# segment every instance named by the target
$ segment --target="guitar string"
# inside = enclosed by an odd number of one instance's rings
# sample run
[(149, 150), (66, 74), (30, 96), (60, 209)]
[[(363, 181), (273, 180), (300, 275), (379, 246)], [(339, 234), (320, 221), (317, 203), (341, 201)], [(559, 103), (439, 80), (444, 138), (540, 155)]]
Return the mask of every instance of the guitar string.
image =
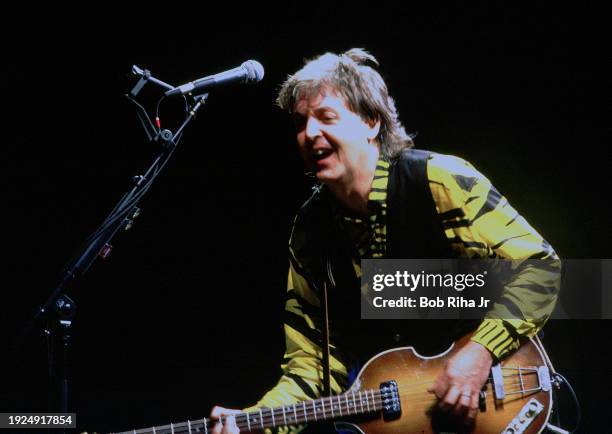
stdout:
[[(299, 415), (297, 420), (293, 417), (286, 422), (288, 423), (284, 425), (284, 421), (275, 418), (277, 428), (278, 427), (296, 425), (315, 422), (316, 420), (309, 417), (304, 419), (303, 415)], [(437, 401), (430, 399), (426, 401), (420, 401), (415, 403), (411, 403), (410, 408), (412, 412), (425, 411), (435, 406)], [(324, 419), (320, 417), (318, 420), (320, 422), (324, 420), (328, 421), (349, 418), (356, 415), (350, 414), (351, 415), (346, 414), (342, 415), (336, 414), (334, 418), (329, 417)], [(242, 431), (248, 432), (248, 424), (244, 421), (238, 420), (236, 423), (237, 427)], [(264, 418), (264, 428), (273, 428), (272, 419), (270, 418)], [(251, 420), (251, 430), (261, 430), (261, 426), (259, 420), (256, 424)], [(209, 433), (214, 428), (214, 424), (210, 421), (208, 427)], [(505, 400), (506, 404), (510, 403), (515, 400)], [(495, 405), (492, 401), (490, 404)]]
[[(333, 402), (333, 400), (340, 396), (341, 408), (347, 410), (345, 416), (350, 416), (350, 406), (347, 406), (345, 400), (346, 395), (333, 395), (335, 396), (322, 398), (329, 401), (326, 406), (325, 416), (323, 416), (323, 406), (321, 405), (321, 399), (314, 401), (310, 401), (306, 404), (308, 412), (306, 414), (312, 423), (318, 419), (327, 420), (331, 414), (337, 418), (342, 416), (338, 413), (334, 413), (331, 406), (336, 406), (334, 410), (339, 411), (337, 403)], [(283, 410), (279, 408), (274, 408), (274, 418), (272, 415), (272, 409), (268, 408), (266, 409), (262, 409), (265, 413), (262, 418), (257, 418), (257, 412), (254, 411), (257, 422), (251, 422), (251, 426), (257, 425), (261, 426), (262, 421), (265, 426), (269, 426), (274, 422), (279, 426), (285, 426), (279, 421), (284, 421), (283, 415), (279, 413)], [(374, 408), (369, 413), (380, 411), (383, 403), (381, 399), (384, 394), (370, 389), (370, 390), (362, 392), (365, 396), (366, 393), (368, 397), (377, 398), (369, 405)], [(235, 420), (238, 426), (248, 427), (246, 421)], [(357, 404), (352, 399), (348, 402), (353, 402), (353, 409), (357, 406), (361, 407), (361, 403)], [(291, 424), (308, 422), (308, 419), (291, 422)], [(299, 419), (304, 418), (304, 413), (302, 408), (300, 408)], [(369, 412), (360, 410), (352, 414), (366, 414)], [(288, 410), (289, 418), (294, 418), (292, 410)], [(316, 412), (310, 413), (313, 408), (311, 404), (316, 406)], [(246, 417), (246, 413), (240, 413), (239, 417), (244, 418)], [(219, 421), (215, 420), (216, 421), (209, 421), (214, 425)], [(367, 409), (365, 403), (362, 408)], [(293, 404), (286, 407), (292, 408)]]
[[(411, 400), (410, 406), (418, 405), (420, 406), (424, 404), (426, 407), (434, 404), (436, 399), (431, 392), (420, 390), (422, 391), (404, 392), (397, 394), (402, 397), (413, 396), (417, 396), (421, 395), (426, 397), (425, 399), (415, 400)], [(281, 413), (282, 409), (274, 409), (274, 418), (270, 408), (262, 409), (263, 421), (264, 426), (268, 426), (274, 422), (280, 426), (284, 426), (284, 419)], [(296, 421), (292, 409), (293, 405), (287, 405), (285, 410), (289, 420), (289, 424), (302, 423), (309, 421), (304, 416), (303, 410), (299, 408), (298, 419)], [(324, 399), (329, 400), (328, 406), (331, 404), (335, 406), (334, 410), (339, 411), (338, 405), (332, 401), (335, 398), (340, 397), (341, 408), (346, 414), (342, 416), (350, 416), (350, 405), (346, 405), (345, 400), (341, 399), (346, 395), (336, 395), (332, 397), (327, 397)], [(242, 430), (249, 427), (247, 423), (238, 419), (236, 423)], [(211, 430), (218, 421), (216, 420), (206, 419), (206, 423)], [(375, 399), (371, 405), (374, 407), (383, 405), (380, 400)], [(351, 408), (361, 407), (361, 400), (358, 404), (351, 399), (349, 402), (354, 406)], [(374, 391), (373, 398), (382, 398), (383, 393)], [(340, 414), (335, 414), (331, 407), (326, 413), (340, 418)], [(183, 427), (177, 424), (174, 428), (175, 434), (182, 432), (177, 430)], [(237, 415), (240, 418), (247, 418), (246, 413), (241, 413)], [(519, 389), (517, 390), (509, 390), (508, 393), (519, 392), (525, 391)], [(260, 425), (261, 421), (257, 418), (258, 422), (251, 422), (251, 425)], [(521, 385), (521, 383), (513, 383), (503, 385), (507, 386)], [(358, 409), (356, 413), (363, 414), (367, 414), (367, 411), (362, 411)], [(529, 396), (537, 391), (526, 392)], [(314, 417), (314, 413), (310, 413), (311, 415), (310, 420), (312, 421)], [(369, 412), (379, 412), (380, 408), (374, 410)], [(316, 408), (322, 412), (322, 406)], [(317, 404), (321, 405), (321, 400)], [(319, 412), (319, 417), (323, 416)], [(306, 410), (310, 410), (309, 406)], [(157, 432), (161, 432), (158, 428)], [(306, 417), (309, 417), (307, 412)], [(281, 422), (282, 417), (283, 425)], [(493, 398), (491, 401), (495, 401)], [(298, 409), (296, 404), (296, 410)]]
[[(416, 396), (420, 395), (427, 396), (427, 398), (418, 400), (411, 400), (410, 403), (411, 408), (416, 404), (420, 406), (424, 404), (426, 407), (434, 404), (438, 400), (430, 392), (425, 391), (404, 393), (397, 394), (402, 397), (409, 396)], [(257, 422), (251, 422), (251, 424), (261, 424), (260, 420), (263, 420), (264, 425), (268, 426), (274, 422), (279, 426), (286, 426), (280, 420), (283, 414), (276, 414), (276, 412), (281, 412), (281, 409), (275, 409), (274, 419), (270, 409), (264, 409), (266, 413), (262, 419), (257, 419)], [(309, 422), (308, 419), (304, 419), (304, 414), (301, 408), (298, 414), (298, 420), (292, 420), (296, 417), (292, 414), (292, 410), (287, 410), (289, 418), (290, 424)], [(343, 416), (338, 413), (331, 410), (330, 406), (326, 413), (326, 416), (332, 415), (335, 419), (344, 416), (352, 416), (350, 413), (350, 406), (346, 407), (344, 401), (342, 408), (348, 410)], [(520, 399), (538, 392), (534, 391), (527, 392), (520, 390), (510, 390), (506, 393), (523, 393), (526, 395), (516, 398)], [(247, 425), (246, 422), (238, 420), (236, 422), (238, 426), (243, 425), (246, 429)], [(492, 395), (490, 395), (492, 405), (496, 401)], [(311, 413), (310, 421), (312, 422), (315, 414)], [(359, 414), (367, 414), (367, 411), (358, 411)], [(243, 413), (237, 416), (243, 418), (247, 416)], [(374, 403), (379, 406), (383, 403), (378, 401)], [(322, 418), (322, 414), (318, 413), (320, 418), (329, 419), (329, 417)], [(504, 402), (515, 400), (515, 399), (505, 399)], [(379, 408), (374, 410), (377, 412), (382, 409)], [(294, 405), (288, 405), (289, 409)], [(218, 421), (211, 421), (210, 423), (215, 423)], [(321, 409), (321, 407), (317, 407), (317, 410)], [(337, 406), (334, 410), (338, 411)], [(489, 402), (489, 399), (484, 400)], [(520, 383), (516, 383), (518, 386)]]
[[(399, 393), (399, 396), (427, 395), (427, 398), (423, 400), (411, 400), (410, 404), (412, 408), (425, 406), (428, 407), (435, 404), (436, 400), (434, 396), (429, 392), (425, 391), (419, 391), (421, 392), (403, 393)], [(264, 426), (269, 426), (274, 421), (278, 426), (284, 426), (285, 424), (281, 424), (279, 419), (283, 416), (281, 414), (275, 415), (273, 420), (272, 416), (272, 412), (270, 408), (261, 410), (266, 413), (262, 419)], [(295, 419), (295, 415), (289, 414), (289, 424), (296, 424), (308, 422), (303, 413), (298, 414), (298, 420), (291, 420)], [(178, 424), (174, 426), (174, 433), (176, 434), (189, 432), (182, 429), (187, 425)], [(218, 420), (204, 419), (208, 430), (208, 428), (212, 429)], [(248, 429), (248, 424), (244, 421), (236, 420), (237, 425), (241, 430)], [(165, 428), (156, 428), (156, 433), (161, 434)], [(373, 406), (380, 406), (382, 402), (374, 400)], [(246, 413), (243, 413), (236, 415), (240, 418), (246, 418)], [(346, 416), (350, 416), (350, 407), (346, 407)], [(252, 422), (251, 425), (261, 425), (260, 421), (256, 422)], [(375, 398), (380, 398), (382, 395), (375, 394)], [(279, 412), (283, 410), (275, 408), (275, 412)], [(374, 410), (377, 412), (380, 411), (380, 407)], [(329, 413), (334, 414), (330, 407)], [(313, 420), (315, 414), (312, 414), (311, 421)], [(358, 411), (359, 414), (365, 414), (361, 411)], [(197, 426), (197, 425), (192, 428), (192, 432)], [(514, 385), (520, 385), (520, 383), (514, 383)], [(340, 401), (344, 406), (344, 403), (341, 399)], [(286, 407), (293, 407), (291, 404)], [(137, 431), (137, 433), (142, 433), (142, 431)], [(335, 397), (342, 396), (344, 395), (337, 395)], [(340, 417), (339, 414), (334, 416)], [(290, 409), (288, 413), (292, 413)], [(521, 393), (521, 390), (516, 391)], [(171, 429), (167, 432), (170, 433)], [(530, 396), (532, 393), (528, 393)], [(491, 401), (495, 401), (493, 398)], [(329, 398), (333, 399), (334, 397)]]
[[(186, 434), (190, 432), (188, 428), (187, 424), (175, 424), (173, 430), (164, 426), (164, 428), (159, 427), (155, 428), (155, 432), (145, 429), (133, 431), (127, 431), (119, 434), (131, 434), (135, 432), (137, 434)], [(204, 428), (204, 423), (195, 421), (191, 421), (191, 434), (196, 433), (211, 432), (217, 422), (216, 420), (204, 419), (207, 428)], [(236, 424), (239, 429), (244, 432), (254, 432), (253, 429), (257, 431), (261, 431), (260, 422), (255, 423), (251, 423), (251, 431), (248, 430), (249, 426), (246, 422), (236, 420)], [(430, 398), (427, 402), (423, 401), (411, 402), (411, 409), (414, 410), (430, 408), (435, 405), (435, 401)], [(304, 420), (300, 419), (286, 425), (291, 425), (300, 424), (307, 422), (315, 422), (312, 418), (309, 420)], [(272, 418), (266, 418), (263, 425), (266, 427), (272, 427)], [(280, 423), (275, 424), (280, 427), (285, 425)]]
[[(411, 400), (410, 405), (412, 409), (424, 407), (430, 407), (435, 404), (436, 400), (431, 393), (425, 391), (420, 393), (428, 395), (428, 399), (424, 400)], [(213, 427), (218, 421), (205, 418), (203, 422), (191, 421), (192, 432), (201, 432), (200, 427), (204, 428), (204, 422), (206, 425), (206, 429), (212, 431)], [(189, 433), (187, 423), (182, 423), (174, 425), (174, 434)], [(264, 414), (263, 422), (264, 426), (269, 427), (272, 422), (272, 417), (271, 408), (262, 409), (262, 411), (270, 414)], [(155, 427), (155, 434), (168, 434), (172, 433), (171, 427)], [(149, 428), (144, 428), (143, 430), (129, 431), (124, 432), (124, 434), (130, 434), (134, 432), (138, 434), (153, 434), (153, 431), (143, 431)], [(237, 425), (241, 431), (248, 429), (248, 424), (244, 421), (236, 420)], [(304, 414), (298, 414), (299, 420), (289, 423), (289, 425), (308, 422), (307, 418), (303, 420)], [(251, 422), (251, 428), (257, 428), (255, 425), (261, 426), (261, 422)], [(235, 415), (242, 418), (246, 418), (246, 413)], [(530, 392), (526, 396), (517, 398), (518, 400), (537, 392)], [(276, 426), (286, 426), (279, 421)], [(400, 397), (412, 394), (400, 393)], [(275, 421), (283, 415), (274, 416)], [(313, 422), (314, 414), (309, 422)], [(492, 403), (494, 404), (495, 399), (491, 399)], [(381, 405), (381, 402), (376, 402), (377, 405)], [(374, 411), (376, 412), (380, 411), (380, 408)], [(290, 421), (294, 416), (290, 415)], [(350, 413), (344, 416), (351, 416)], [(358, 414), (368, 414), (362, 412)], [(510, 401), (505, 399), (504, 402)], [(292, 405), (287, 407), (293, 407)], [(340, 417), (340, 415), (335, 416)]]
[[(410, 406), (411, 410), (422, 408), (429, 408), (437, 404), (437, 400), (433, 397), (429, 396), (429, 398), (425, 400), (410, 401)], [(298, 420), (290, 420), (288, 424), (289, 425), (299, 424), (307, 422), (314, 422), (313, 418), (305, 419), (302, 414), (298, 414)], [(272, 422), (272, 417), (264, 417), (264, 426), (271, 426)], [(523, 399), (532, 394), (530, 393), (523, 397), (518, 397), (515, 399), (505, 399), (504, 402), (509, 403), (512, 401)], [(237, 421), (237, 425), (242, 429), (247, 428), (247, 424), (242, 421)], [(346, 414), (342, 416), (336, 413), (335, 418), (347, 417), (354, 416), (352, 415)], [(496, 400), (492, 399), (486, 399), (488, 404), (494, 405)], [(276, 425), (283, 426), (285, 425), (279, 422), (275, 416)], [(258, 426), (261, 422), (257, 422)], [(253, 426), (253, 421), (250, 425)]]
[[(432, 384), (436, 381), (434, 380), (422, 380), (424, 381), (416, 382), (411, 382), (410, 384), (402, 386), (402, 390), (405, 390), (406, 388), (427, 384)], [(528, 374), (512, 374), (508, 375), (504, 375), (503, 378), (521, 377), (526, 378)], [(493, 381), (493, 377), (488, 377), (487, 380), (489, 381)], [(504, 382), (504, 385), (506, 385), (506, 382)], [(484, 384), (488, 384), (490, 383), (486, 383)]]
[[(405, 393), (400, 393), (399, 396), (412, 396), (425, 395), (428, 397), (423, 400), (411, 400), (410, 403), (411, 407), (415, 404), (424, 404), (427, 406), (434, 404), (437, 400), (430, 392), (424, 391), (419, 392)], [(302, 410), (298, 414), (298, 420), (295, 420), (295, 416), (291, 410), (292, 405), (289, 405), (289, 410), (287, 410), (289, 418), (290, 424), (307, 422), (307, 419), (304, 419), (304, 414)], [(283, 416), (279, 414), (274, 416), (274, 421), (271, 412), (267, 409), (263, 419), (264, 425), (272, 423), (273, 421), (280, 425), (281, 425), (279, 419)], [(326, 414), (330, 414), (336, 417), (346, 416), (350, 416), (350, 406), (346, 406), (344, 402), (341, 399), (342, 407), (346, 414), (342, 415), (338, 414), (338, 406), (335, 407), (336, 413), (330, 407)], [(520, 393), (529, 396), (539, 391), (530, 391), (526, 392), (520, 389), (515, 390), (508, 390), (507, 393)], [(361, 414), (368, 413), (367, 411), (358, 411), (357, 413)], [(379, 405), (383, 404), (379, 400), (374, 404)], [(520, 383), (515, 383), (506, 386), (520, 385)], [(493, 404), (495, 400), (493, 396), (490, 396)], [(237, 421), (240, 424), (245, 424), (245, 422)], [(241, 414), (240, 417), (246, 417), (245, 414)], [(275, 412), (281, 412), (280, 408), (279, 410), (275, 410)], [(517, 399), (525, 398), (524, 397), (517, 397)], [(380, 412), (380, 408), (375, 410)], [(252, 422), (255, 423), (260, 424), (260, 422)], [(503, 400), (507, 402), (511, 400)], [(321, 407), (317, 407), (318, 410)], [(313, 414), (311, 421), (314, 416)]]
[[(426, 404), (429, 405), (433, 401), (435, 401), (435, 398), (432, 393), (425, 390), (426, 391), (400, 392), (398, 395), (402, 397), (410, 396), (427, 395)], [(261, 409), (265, 412), (270, 414), (263, 415), (264, 425), (271, 423), (273, 421), (271, 409), (267, 408), (268, 409)], [(412, 383), (408, 386), (403, 386), (401, 390), (405, 390), (408, 387), (413, 387), (418, 385), (427, 384), (431, 384), (434, 382), (432, 380), (422, 381), (423, 382)], [(378, 391), (374, 391), (370, 396), (368, 393), (368, 398), (371, 396), (374, 398), (382, 399), (383, 395), (385, 395), (385, 392)], [(214, 426), (219, 420), (204, 419), (206, 424), (210, 427)], [(342, 409), (346, 408), (347, 417), (350, 414), (350, 406), (346, 406), (342, 399), (340, 399)], [(286, 407), (290, 408), (290, 410), (285, 410), (289, 413), (289, 420), (295, 417), (291, 409), (294, 405), (287, 405)], [(515, 391), (508, 391), (508, 393), (525, 393), (530, 394), (538, 392), (536, 391), (526, 392), (520, 389)], [(347, 395), (335, 395), (332, 397), (327, 397), (324, 399), (328, 399), (332, 405), (337, 405), (330, 401), (334, 398), (340, 397), (341, 398)], [(353, 409), (356, 406), (360, 406), (363, 402), (363, 398), (362, 396), (358, 404), (354, 404), (352, 398), (349, 402), (353, 403)], [(182, 431), (177, 431), (177, 429), (181, 429), (183, 427), (179, 424), (174, 426), (174, 430), (175, 434), (177, 434)], [(506, 378), (513, 377), (518, 377), (522, 374), (511, 374), (509, 375), (502, 376)], [(517, 385), (525, 385), (520, 383), (512, 383), (508, 384), (504, 383), (504, 385), (509, 387)], [(246, 418), (247, 413), (241, 413), (236, 416), (243, 418)], [(375, 406), (378, 405), (382, 405), (382, 401), (376, 401), (371, 405)], [(159, 434), (166, 428), (156, 428), (156, 432)], [(277, 415), (275, 413), (274, 417), (274, 421), (283, 416), (281, 414)], [(521, 370), (534, 369), (532, 368), (506, 368), (509, 369), (517, 369)], [(531, 374), (535, 374), (537, 372), (526, 372), (523, 376)], [(358, 411), (359, 414), (366, 414), (369, 412)], [(246, 421), (240, 423), (245, 425), (243, 428), (247, 428)], [(274, 410), (276, 412), (280, 412), (283, 410), (279, 408)], [(302, 413), (301, 417), (305, 417), (304, 416), (303, 410), (299, 409)], [(294, 423), (301, 423), (307, 421), (305, 420), (303, 421), (299, 421)], [(415, 402), (411, 400), (411, 405), (415, 405)], [(314, 401), (311, 401), (306, 404), (307, 406)], [(493, 379), (490, 376), (488, 379), (489, 380)], [(297, 406), (299, 404), (296, 404), (296, 410), (298, 409)], [(330, 412), (333, 413), (330, 406)], [(311, 419), (314, 418), (314, 412)], [(258, 426), (261, 422), (257, 422)], [(378, 409), (374, 411), (381, 411)], [(127, 433), (133, 432), (132, 430)], [(366, 393), (365, 391), (360, 393)], [(188, 432), (187, 430), (182, 432)], [(137, 433), (140, 431), (136, 431)], [(284, 417), (283, 420), (284, 423)]]
[[(515, 374), (511, 374), (501, 376), (504, 378), (518, 377), (522, 376), (524, 378), (528, 375), (538, 374), (536, 373), (538, 372), (527, 372), (529, 373)], [(411, 386), (426, 384), (431, 383), (436, 380), (434, 380), (428, 379), (430, 380), (424, 380), (416, 382), (412, 382), (408, 385)], [(486, 380), (493, 381), (493, 377), (489, 376)], [(404, 389), (408, 386), (403, 386)], [(523, 368), (521, 369), (525, 369), (527, 368)]]

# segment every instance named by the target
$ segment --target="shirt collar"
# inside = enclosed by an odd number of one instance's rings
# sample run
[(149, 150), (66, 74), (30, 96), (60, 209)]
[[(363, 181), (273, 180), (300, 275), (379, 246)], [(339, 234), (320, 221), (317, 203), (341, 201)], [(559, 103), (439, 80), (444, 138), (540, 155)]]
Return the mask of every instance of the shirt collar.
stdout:
[(371, 212), (371, 214), (379, 214), (382, 210), (386, 208), (387, 190), (388, 185), (389, 169), (390, 165), (389, 162), (380, 159), (377, 163), (371, 188), (368, 198), (368, 208)]

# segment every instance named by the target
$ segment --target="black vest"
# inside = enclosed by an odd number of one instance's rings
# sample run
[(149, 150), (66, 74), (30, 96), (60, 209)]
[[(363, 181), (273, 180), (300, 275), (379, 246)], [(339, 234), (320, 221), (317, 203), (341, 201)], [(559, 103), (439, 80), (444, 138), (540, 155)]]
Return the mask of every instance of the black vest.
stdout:
[[(360, 283), (352, 267), (351, 249), (333, 219), (328, 199), (321, 193), (316, 193), (305, 205), (296, 220), (296, 226), (301, 225), (302, 230), (292, 236), (308, 237), (302, 240), (308, 247), (295, 254), (308, 271), (302, 270), (318, 292), (324, 280), (329, 281), (328, 260), (335, 285), (329, 289), (328, 295), (331, 341), (341, 352), (343, 361), (347, 366), (363, 363), (377, 353), (397, 346), (414, 346), (422, 355), (434, 355), (447, 349), (454, 339), (476, 325), (472, 322), (468, 323), (448, 320), (360, 320)], [(446, 236), (432, 197), (427, 176), (427, 162), (431, 155), (429, 151), (407, 149), (390, 166), (387, 193), (387, 258), (452, 258), (456, 256)]]

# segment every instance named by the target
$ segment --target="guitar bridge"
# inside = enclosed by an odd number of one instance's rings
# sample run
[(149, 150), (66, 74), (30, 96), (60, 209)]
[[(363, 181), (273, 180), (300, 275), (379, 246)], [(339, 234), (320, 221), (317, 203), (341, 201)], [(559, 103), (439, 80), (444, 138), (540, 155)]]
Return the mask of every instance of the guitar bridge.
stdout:
[(392, 380), (380, 384), (381, 401), (382, 407), (383, 419), (386, 421), (393, 420), (399, 418), (401, 414), (401, 405), (398, 388), (396, 381)]

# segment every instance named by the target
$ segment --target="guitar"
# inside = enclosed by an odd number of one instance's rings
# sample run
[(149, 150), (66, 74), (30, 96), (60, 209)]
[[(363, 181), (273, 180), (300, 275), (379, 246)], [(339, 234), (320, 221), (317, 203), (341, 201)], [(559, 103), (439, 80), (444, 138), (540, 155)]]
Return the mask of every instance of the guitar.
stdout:
[[(492, 433), (515, 434), (537, 434), (542, 432), (549, 418), (552, 407), (552, 383), (546, 357), (539, 344), (532, 340), (525, 343), (513, 355), (491, 369), (491, 373), (480, 394), (479, 412), (473, 425), (465, 426), (460, 424), (449, 415), (439, 410), (436, 397), (427, 391), (444, 367), (447, 360), (469, 341), (469, 335), (455, 342), (446, 352), (433, 357), (422, 357), (412, 347), (396, 348), (379, 353), (367, 362), (348, 391), (342, 394), (274, 408), (266, 408), (235, 415), (236, 422), (241, 432), (257, 432), (263, 429), (306, 423), (334, 421), (337, 428), (365, 434), (443, 434), (487, 434)], [(205, 418), (186, 422), (122, 432), (116, 434), (177, 434), (210, 433), (216, 421)]]

